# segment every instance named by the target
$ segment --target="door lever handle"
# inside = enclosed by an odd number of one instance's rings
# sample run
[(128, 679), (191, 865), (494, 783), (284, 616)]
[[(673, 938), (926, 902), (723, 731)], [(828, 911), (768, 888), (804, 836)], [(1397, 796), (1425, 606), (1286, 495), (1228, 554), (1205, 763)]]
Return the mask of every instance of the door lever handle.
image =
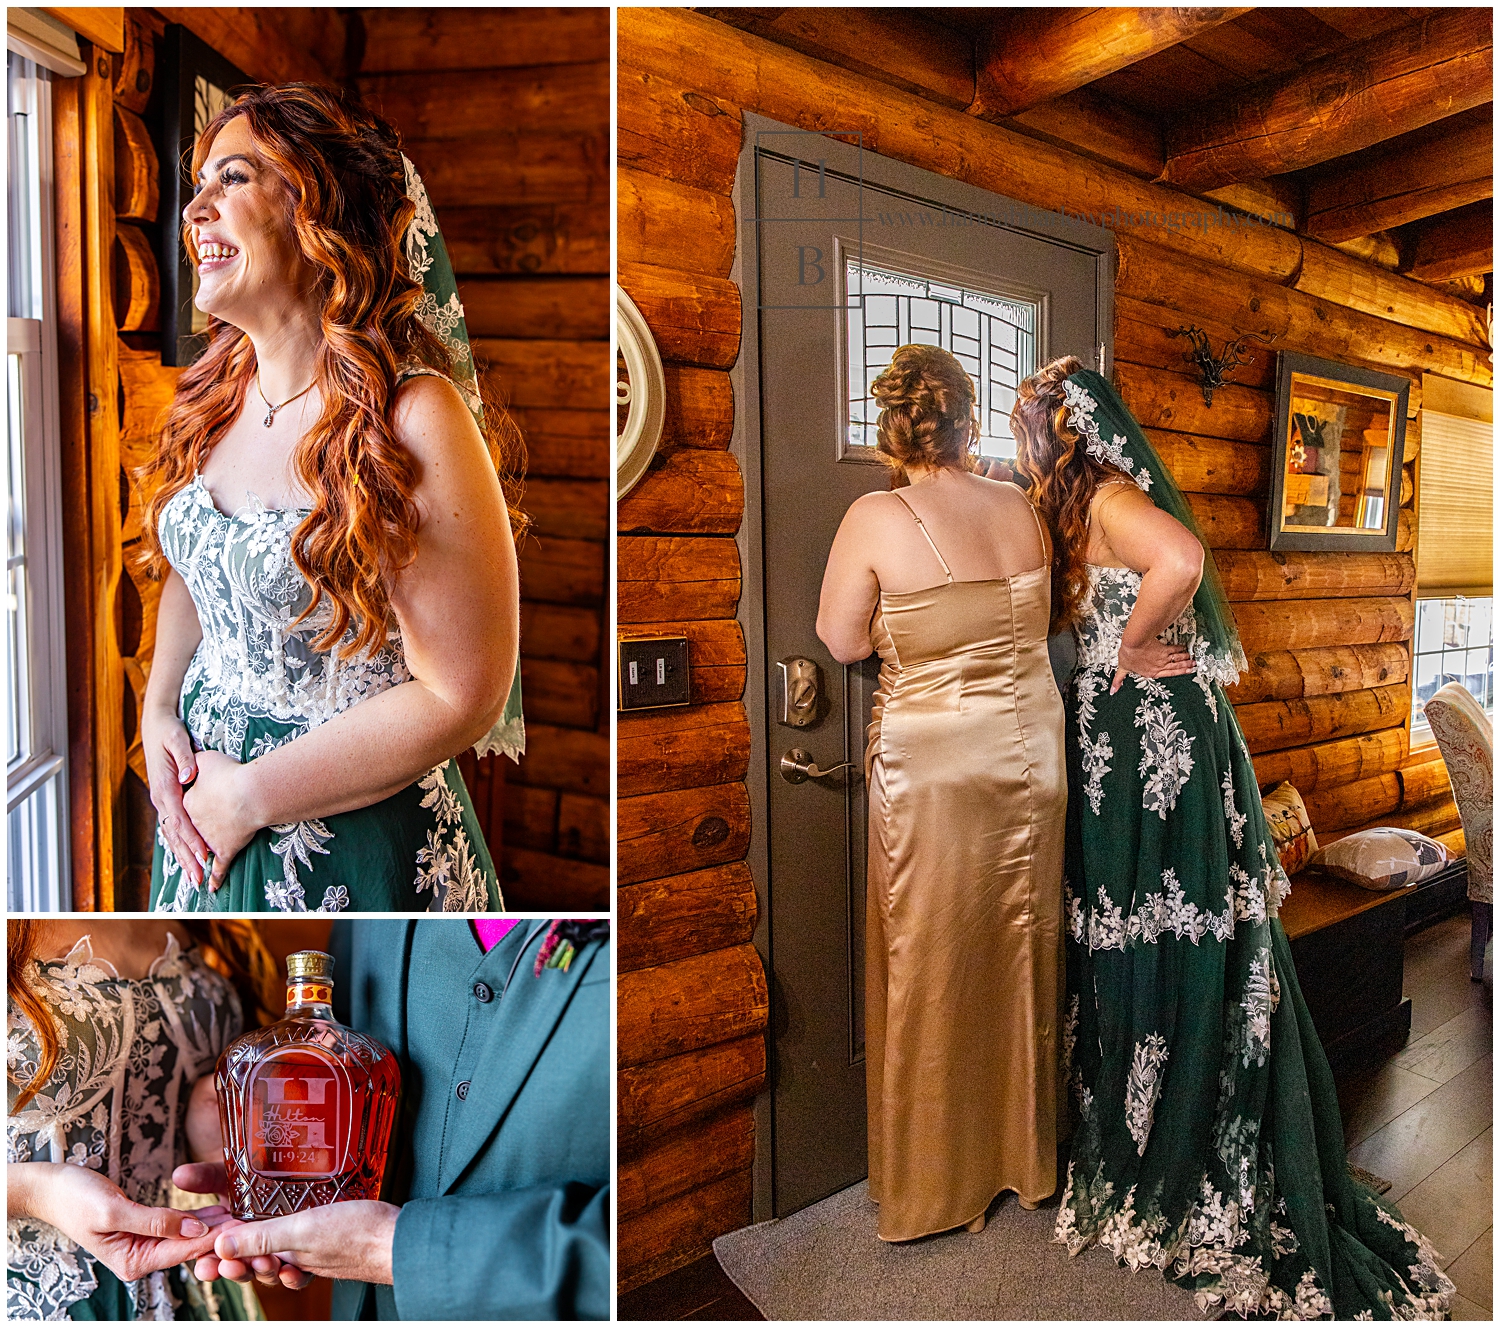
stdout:
[(838, 773), (853, 766), (854, 762), (845, 762), (827, 769), (821, 769), (815, 762), (810, 752), (799, 748), (792, 748), (780, 758), (780, 772), (783, 779), (792, 784), (799, 784), (811, 779), (821, 779)]

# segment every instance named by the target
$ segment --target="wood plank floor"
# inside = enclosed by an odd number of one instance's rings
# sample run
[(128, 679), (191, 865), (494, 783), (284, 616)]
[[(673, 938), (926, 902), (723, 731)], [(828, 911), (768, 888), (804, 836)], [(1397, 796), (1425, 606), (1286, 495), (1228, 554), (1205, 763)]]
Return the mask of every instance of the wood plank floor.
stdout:
[(1465, 911), (1406, 939), (1405, 994), (1412, 999), (1413, 1026), (1408, 1044), (1375, 1072), (1345, 1077), (1339, 1084), (1350, 1161), (1393, 1182), (1387, 1197), (1437, 1248), (1458, 1290), (1453, 1319), (1492, 1319), (1492, 1011), (1493, 953), (1487, 961), (1485, 982), (1473, 983), (1468, 978), (1469, 917)]
[[(1413, 1023), (1408, 1045), (1377, 1069), (1343, 1078), (1338, 1084), (1350, 1161), (1393, 1182), (1387, 1197), (1436, 1245), (1458, 1290), (1453, 1319), (1492, 1320), (1492, 1023), (1493, 954), (1487, 961), (1485, 982), (1474, 984), (1468, 978), (1469, 921), (1467, 912), (1444, 920), (1406, 940), (1404, 993), (1412, 999)], [(723, 1272), (711, 1255), (619, 1298), (620, 1320), (759, 1320), (764, 1318)]]

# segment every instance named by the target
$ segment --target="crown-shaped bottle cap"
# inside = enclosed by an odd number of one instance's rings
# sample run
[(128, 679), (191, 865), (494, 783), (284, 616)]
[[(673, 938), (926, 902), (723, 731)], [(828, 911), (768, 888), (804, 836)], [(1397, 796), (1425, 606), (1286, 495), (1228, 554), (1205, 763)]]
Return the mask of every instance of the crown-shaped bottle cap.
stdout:
[(331, 980), (334, 963), (333, 957), (325, 952), (313, 950), (293, 952), (286, 958), (288, 980), (301, 979), (320, 979), (326, 981)]

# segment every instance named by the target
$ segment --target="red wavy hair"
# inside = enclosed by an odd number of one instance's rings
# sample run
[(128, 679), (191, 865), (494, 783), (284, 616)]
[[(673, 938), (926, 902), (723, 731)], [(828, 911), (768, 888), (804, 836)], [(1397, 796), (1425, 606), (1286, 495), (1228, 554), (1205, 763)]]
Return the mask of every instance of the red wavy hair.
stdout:
[[(352, 655), (372, 653), (384, 644), (391, 619), (390, 582), (417, 554), (414, 460), (393, 434), (392, 418), (399, 367), (415, 360), (451, 376), (452, 357), (417, 315), (424, 288), (409, 274), (402, 244), (417, 208), (407, 197), (399, 134), (344, 90), (293, 82), (249, 88), (210, 122), (195, 145), (191, 164), (195, 181), (217, 135), (230, 120), (243, 116), (259, 153), (288, 186), (287, 224), (315, 275), (323, 339), (313, 367), (323, 403), (322, 416), (294, 448), (292, 467), (314, 503), (292, 540), (293, 559), (313, 590), (301, 622), (326, 598), (333, 607), (329, 626), (312, 644)], [(137, 475), (146, 497), (143, 525), (144, 560), (155, 577), (167, 570), (156, 527), (165, 505), (198, 474), (214, 445), (237, 417), (257, 371), (254, 347), (244, 331), (210, 316), (205, 353), (182, 374), (152, 459)], [(523, 452), (517, 426), (498, 403), (487, 400), (483, 433), (504, 485), (516, 535), (526, 524), (516, 505)], [(197, 263), (190, 225), (183, 225), (188, 260)]]
[(1087, 586), (1086, 558), (1091, 500), (1098, 485), (1112, 479), (1129, 477), (1114, 467), (1095, 461), (1080, 444), (1081, 435), (1068, 428), (1062, 382), (1085, 367), (1076, 357), (1068, 356), (1053, 360), (1018, 386), (1016, 402), (1009, 417), (1017, 446), (1016, 468), (1028, 481), (1030, 498), (1048, 523), (1053, 549), (1051, 598), (1053, 634), (1074, 623)]

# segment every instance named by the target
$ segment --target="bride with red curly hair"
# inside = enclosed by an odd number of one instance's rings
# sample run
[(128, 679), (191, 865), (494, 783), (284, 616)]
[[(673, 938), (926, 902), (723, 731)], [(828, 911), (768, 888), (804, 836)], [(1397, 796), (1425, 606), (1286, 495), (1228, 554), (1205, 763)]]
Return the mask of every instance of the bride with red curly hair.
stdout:
[(183, 375), (149, 466), (143, 544), (163, 587), (141, 729), (158, 830), (150, 900), (154, 911), (486, 910), (503, 907), (495, 870), (454, 757), (471, 744), (516, 756), (524, 747), (516, 684), (520, 597), (511, 517), (501, 478), (520, 442), (501, 411), (483, 409), (450, 265), (426, 194), (393, 129), (344, 92), (316, 85), (250, 88), (213, 119), (199, 138), (191, 161), (197, 191), (183, 212), (185, 246), (200, 278), (195, 304), (209, 316), (206, 350)]

